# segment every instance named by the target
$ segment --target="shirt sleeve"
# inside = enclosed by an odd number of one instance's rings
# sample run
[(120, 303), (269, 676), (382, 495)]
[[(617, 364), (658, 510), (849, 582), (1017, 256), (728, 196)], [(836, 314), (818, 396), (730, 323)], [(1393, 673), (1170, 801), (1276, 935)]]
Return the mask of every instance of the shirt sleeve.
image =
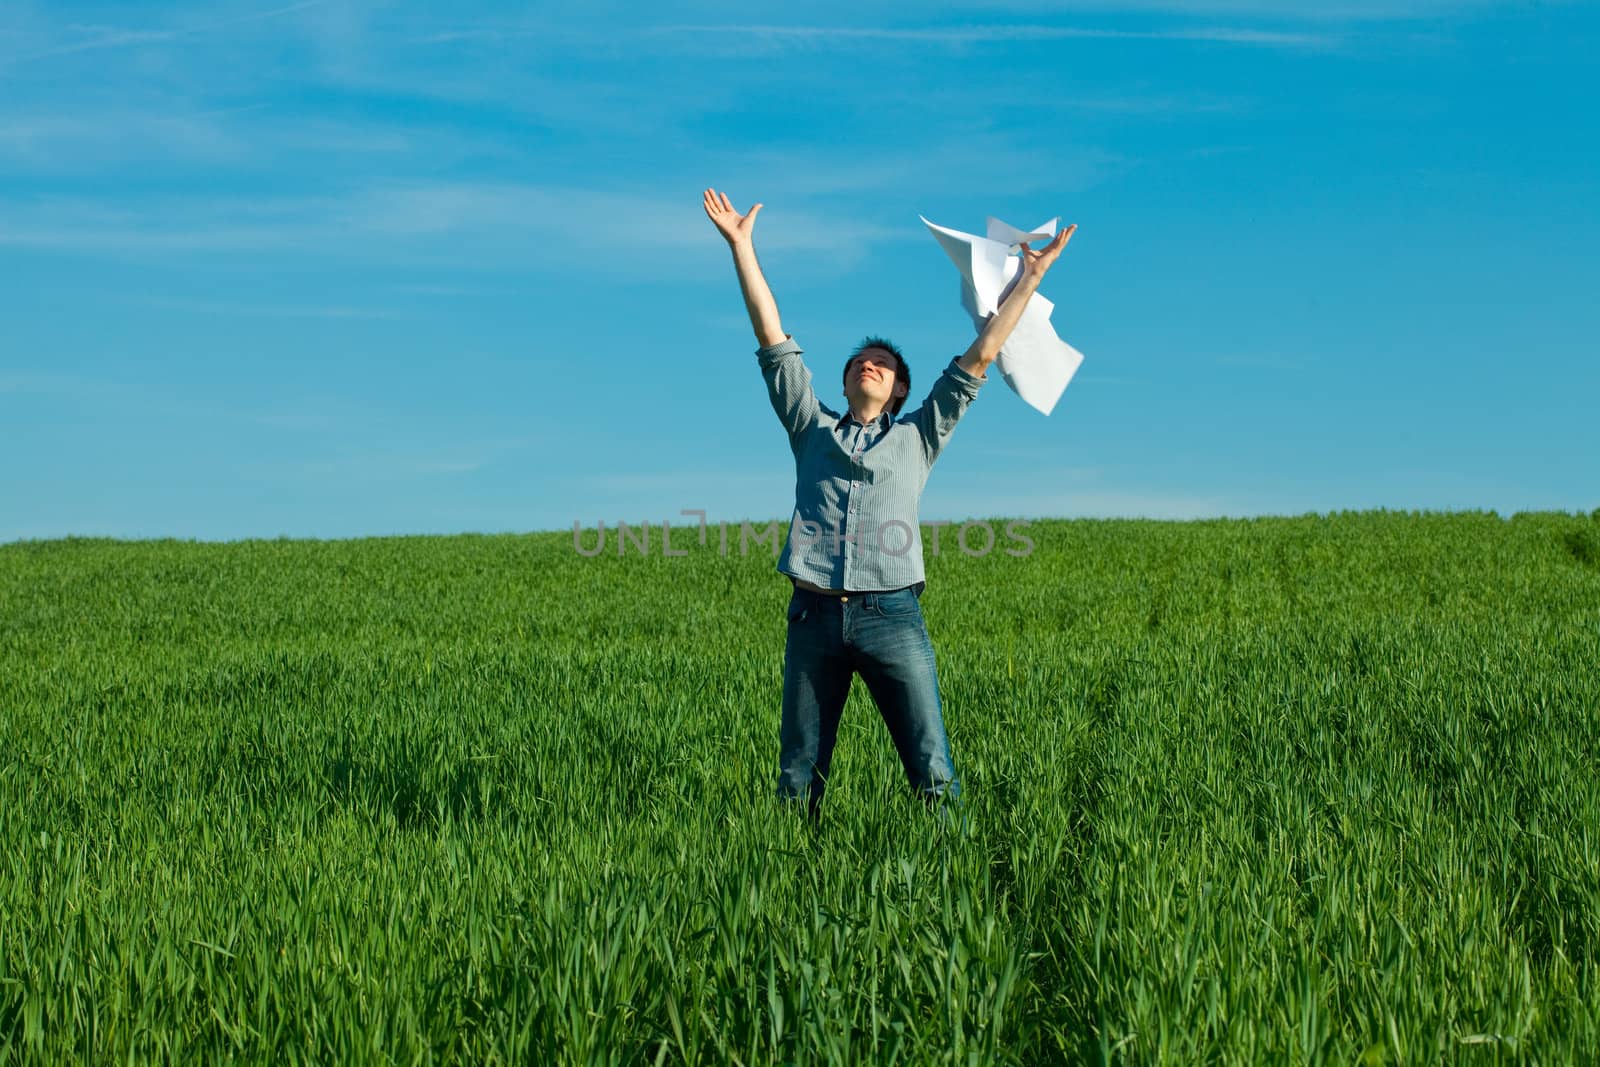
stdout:
[(957, 423), (977, 396), (980, 388), (986, 379), (977, 377), (963, 370), (954, 357), (933, 386), (924, 403), (911, 417), (920, 434), (928, 464), (932, 465), (952, 434)]
[(801, 356), (803, 349), (789, 336), (779, 343), (757, 349), (757, 356), (774, 410), (789, 436), (792, 450), (797, 453), (804, 436), (818, 422), (819, 404), (814, 392), (811, 375)]

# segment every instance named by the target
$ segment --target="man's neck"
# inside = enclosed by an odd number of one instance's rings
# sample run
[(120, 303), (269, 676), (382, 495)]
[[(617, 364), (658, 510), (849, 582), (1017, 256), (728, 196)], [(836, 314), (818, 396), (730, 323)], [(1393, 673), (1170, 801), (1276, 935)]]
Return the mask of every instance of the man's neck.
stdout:
[(886, 405), (881, 405), (874, 407), (858, 408), (852, 405), (849, 410), (850, 417), (860, 424), (865, 425), (874, 421), (880, 417), (886, 409)]

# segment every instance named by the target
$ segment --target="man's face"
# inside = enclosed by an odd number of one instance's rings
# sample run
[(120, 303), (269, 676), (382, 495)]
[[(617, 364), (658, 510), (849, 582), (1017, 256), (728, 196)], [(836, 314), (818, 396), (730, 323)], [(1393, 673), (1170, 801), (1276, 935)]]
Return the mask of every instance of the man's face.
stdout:
[(898, 380), (896, 360), (892, 353), (880, 348), (867, 348), (851, 360), (845, 373), (845, 396), (853, 405), (859, 401), (881, 403), (884, 408), (893, 408), (892, 399), (906, 395), (908, 387)]

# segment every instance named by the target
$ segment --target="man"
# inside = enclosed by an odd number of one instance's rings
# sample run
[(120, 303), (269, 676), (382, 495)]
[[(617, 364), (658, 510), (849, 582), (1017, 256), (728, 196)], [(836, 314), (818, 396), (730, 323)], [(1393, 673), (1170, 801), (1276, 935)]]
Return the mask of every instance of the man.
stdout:
[(896, 420), (910, 388), (910, 371), (897, 348), (881, 338), (868, 337), (847, 360), (842, 377), (848, 409), (843, 416), (818, 402), (799, 347), (781, 326), (778, 309), (753, 251), (753, 227), (762, 203), (741, 216), (724, 193), (704, 191), (704, 210), (730, 246), (748, 312), (759, 344), (757, 355), (774, 409), (787, 432), (796, 463), (796, 505), (778, 568), (795, 586), (789, 605), (780, 737), (779, 796), (795, 800), (805, 791), (811, 818), (818, 816), (841, 715), (854, 674), (861, 674), (891, 735), (911, 787), (932, 805), (960, 793), (942, 717), (934, 658), (918, 599), (925, 583), (917, 505), (929, 472), (1037, 288), (1076, 227), (1068, 227), (1039, 252), (1022, 245), (1024, 270), (968, 351), (945, 368), (920, 409)]

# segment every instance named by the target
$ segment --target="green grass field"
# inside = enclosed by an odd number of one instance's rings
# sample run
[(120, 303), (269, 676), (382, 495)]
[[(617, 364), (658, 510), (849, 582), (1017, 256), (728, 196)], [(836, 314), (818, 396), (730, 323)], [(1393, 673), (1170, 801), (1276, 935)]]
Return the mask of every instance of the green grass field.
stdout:
[(1034, 524), (1032, 557), (930, 558), (925, 605), (969, 821), (964, 834), (911, 801), (887, 736), (859, 682), (848, 706), (822, 825), (815, 833), (772, 800), (787, 589), (767, 552), (719, 557), (715, 535), (686, 558), (579, 556), (570, 534), (215, 544), (67, 540), (0, 545), (0, 1061), (513, 1062), (1009, 1062), (1568, 1063), (1600, 1055), (1600, 519), (1596, 516), (1380, 513), (1220, 522), (1071, 521)]

